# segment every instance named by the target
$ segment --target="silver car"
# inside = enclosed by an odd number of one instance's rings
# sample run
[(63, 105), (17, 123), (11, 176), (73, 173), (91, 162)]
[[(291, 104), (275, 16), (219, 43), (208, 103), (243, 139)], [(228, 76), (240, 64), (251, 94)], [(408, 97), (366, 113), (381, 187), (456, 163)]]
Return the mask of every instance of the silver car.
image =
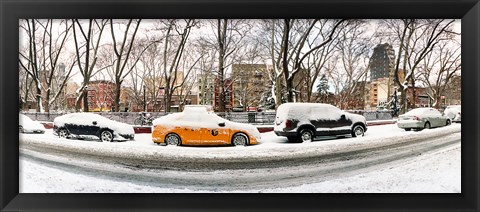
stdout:
[(23, 114), (19, 114), (19, 133), (41, 133), (41, 134), (45, 133), (46, 129), (45, 129), (44, 125), (37, 121), (34, 121), (27, 116)]
[(446, 116), (452, 120), (452, 122), (461, 122), (461, 105), (449, 105), (451, 106), (447, 106), (444, 112), (445, 116)]
[(409, 131), (412, 129), (420, 130), (425, 129), (429, 129), (429, 128), (446, 126), (451, 124), (451, 120), (446, 116), (442, 115), (437, 109), (433, 108), (416, 108), (402, 115), (400, 115), (397, 124), (398, 127), (407, 130), (405, 131)]

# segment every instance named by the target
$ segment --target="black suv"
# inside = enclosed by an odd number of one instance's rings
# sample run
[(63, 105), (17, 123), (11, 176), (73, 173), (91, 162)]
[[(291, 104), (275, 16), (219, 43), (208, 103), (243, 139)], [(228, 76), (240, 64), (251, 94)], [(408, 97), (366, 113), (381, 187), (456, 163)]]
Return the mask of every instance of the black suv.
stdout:
[(276, 135), (281, 136), (286, 136), (290, 142), (297, 141), (312, 141), (315, 136), (338, 135), (350, 134), (354, 137), (363, 136), (367, 129), (367, 126), (365, 117), (360, 115), (350, 113), (343, 111), (336, 107), (328, 104), (314, 103), (286, 103), (279, 106), (277, 110), (274, 129)]

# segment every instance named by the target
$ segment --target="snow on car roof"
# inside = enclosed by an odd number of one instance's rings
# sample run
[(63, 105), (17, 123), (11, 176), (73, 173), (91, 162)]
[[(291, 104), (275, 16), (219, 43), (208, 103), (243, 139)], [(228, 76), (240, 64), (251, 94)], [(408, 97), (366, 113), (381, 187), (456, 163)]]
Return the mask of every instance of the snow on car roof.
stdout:
[(339, 118), (342, 111), (334, 106), (329, 104), (317, 103), (285, 103), (280, 105), (277, 110), (276, 117), (281, 120), (291, 118), (302, 120), (307, 120), (312, 117), (333, 120), (335, 120)]
[(434, 108), (426, 107), (424, 108), (416, 108), (411, 110), (404, 114), (404, 115), (409, 116), (413, 116), (430, 115), (438, 115), (440, 112)]
[(260, 137), (260, 133), (259, 133), (257, 128), (250, 124), (240, 123), (230, 121), (222, 118), (215, 113), (189, 112), (191, 113), (180, 112), (171, 114), (158, 118), (153, 121), (153, 126), (161, 125), (168, 129), (172, 129), (179, 126), (184, 127), (188, 127), (192, 129), (197, 130), (203, 128), (219, 128), (219, 122), (225, 122), (225, 128), (235, 129), (246, 132), (253, 136)]
[(42, 124), (38, 122), (33, 120), (27, 116), (23, 114), (19, 114), (19, 124), (23, 126), (22, 127), (28, 130), (37, 130), (35, 129), (45, 130), (44, 126)]
[(461, 107), (461, 105), (450, 105), (446, 107), (446, 109), (455, 108), (456, 108), (460, 109)]
[(211, 106), (207, 105), (186, 105), (184, 108), (183, 112), (188, 114), (189, 113), (205, 113), (212, 112), (213, 110)]

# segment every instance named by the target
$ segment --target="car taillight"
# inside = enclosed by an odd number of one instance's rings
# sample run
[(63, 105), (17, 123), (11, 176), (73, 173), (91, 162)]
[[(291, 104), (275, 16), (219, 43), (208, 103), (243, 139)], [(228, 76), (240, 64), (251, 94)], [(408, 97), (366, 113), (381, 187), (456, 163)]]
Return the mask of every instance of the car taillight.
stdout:
[(287, 128), (291, 128), (292, 124), (291, 120), (286, 120), (285, 123), (285, 127)]

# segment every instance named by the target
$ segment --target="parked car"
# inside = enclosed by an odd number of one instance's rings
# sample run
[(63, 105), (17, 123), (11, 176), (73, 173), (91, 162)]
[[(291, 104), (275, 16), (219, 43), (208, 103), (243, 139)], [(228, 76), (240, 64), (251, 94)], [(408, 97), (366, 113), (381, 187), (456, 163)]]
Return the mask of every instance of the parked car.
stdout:
[(279, 106), (276, 113), (274, 131), (276, 135), (287, 137), (290, 142), (297, 141), (305, 142), (306, 141), (312, 141), (315, 136), (338, 135), (348, 134), (354, 137), (363, 136), (367, 129), (366, 119), (361, 115), (349, 113), (341, 110), (333, 105), (317, 103), (286, 103)]
[(244, 146), (257, 144), (260, 140), (260, 134), (255, 126), (248, 124), (238, 123), (226, 120), (211, 112), (209, 112), (203, 107), (190, 107), (182, 112), (167, 115), (154, 120), (154, 128), (152, 134), (153, 143), (179, 146), (178, 145), (214, 146), (223, 145)]
[(23, 114), (19, 114), (19, 133), (41, 133), (41, 134), (45, 133), (45, 129), (44, 125), (38, 122), (31, 119), (27, 116)]
[(444, 114), (454, 122), (461, 122), (461, 105), (450, 105), (449, 107), (448, 105), (444, 111)]
[(451, 120), (436, 109), (427, 107), (428, 108), (415, 108), (404, 114), (399, 116), (397, 123), (398, 127), (407, 130), (405, 131), (409, 131), (412, 129), (420, 130), (425, 129), (429, 129), (435, 127), (439, 127), (449, 125), (451, 124)]
[(134, 130), (132, 126), (127, 124), (111, 120), (107, 118), (97, 114), (89, 113), (73, 113), (69, 114), (63, 115), (54, 119), (54, 132), (60, 137), (66, 138), (74, 136), (77, 137), (98, 137), (101, 141), (106, 142), (110, 142), (114, 140), (133, 140), (135, 135)]

